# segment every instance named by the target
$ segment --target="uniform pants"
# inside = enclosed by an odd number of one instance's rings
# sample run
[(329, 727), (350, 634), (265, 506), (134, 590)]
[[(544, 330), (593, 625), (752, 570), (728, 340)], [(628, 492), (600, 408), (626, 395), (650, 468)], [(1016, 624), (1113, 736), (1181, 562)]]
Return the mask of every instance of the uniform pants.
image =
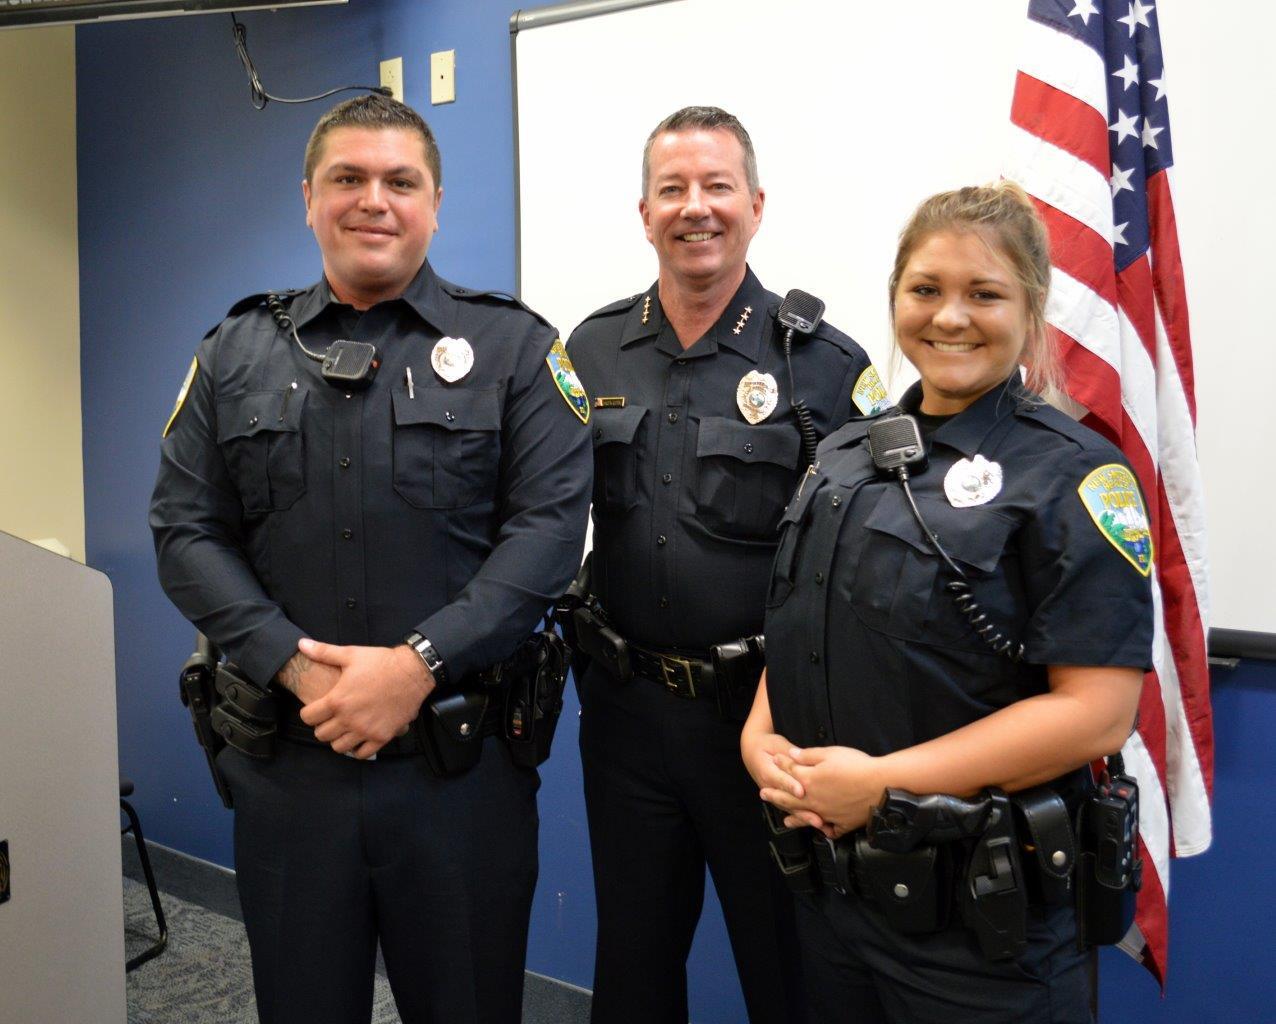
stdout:
[(891, 929), (876, 910), (855, 898), (826, 891), (798, 898), (797, 919), (812, 1020), (825, 1024), (956, 1024), (1091, 1024), (1087, 955), (1077, 950), (1075, 913), (1071, 908), (1029, 908), (1026, 950), (1012, 960), (990, 961), (983, 956), (974, 933), (959, 924), (929, 935), (903, 935)]
[(261, 1024), (367, 1024), (371, 1016), (376, 947), (379, 939), (391, 987), (403, 1024), (516, 1024), (520, 1019), (528, 923), (537, 870), (537, 773), (513, 765), (503, 741), (487, 738), (479, 765), (459, 778), (431, 777), (422, 756), (386, 757), (366, 762), (340, 756), (323, 747), (281, 741), (274, 759), (260, 762), (228, 748), (218, 757), (235, 803), (235, 855), (238, 887), (251, 951), (258, 1012)]
[(625, 685), (595, 664), (586, 672), (581, 687), (582, 711), (580, 737), (598, 916), (592, 1024), (686, 1024), (688, 1018), (686, 961), (702, 908), (706, 862), (721, 903), (751, 1024), (783, 1024), (805, 1020), (791, 899), (770, 859), (757, 790), (743, 767), (739, 747), (741, 724), (720, 721), (714, 701), (682, 699), (641, 677)]

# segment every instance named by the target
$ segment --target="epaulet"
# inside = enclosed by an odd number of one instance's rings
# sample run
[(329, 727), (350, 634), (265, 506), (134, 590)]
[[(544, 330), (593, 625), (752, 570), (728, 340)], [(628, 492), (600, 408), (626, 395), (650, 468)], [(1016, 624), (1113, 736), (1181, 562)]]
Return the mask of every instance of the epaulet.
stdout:
[[(243, 314), (253, 309), (264, 306), (269, 295), (276, 295), (285, 300), (285, 305), (302, 292), (299, 290), (274, 290), (270, 292), (255, 293), (239, 300), (231, 306), (222, 322), (229, 319)], [(220, 322), (208, 330), (204, 336), (205, 340), (210, 336), (220, 327)]]
[(1020, 401), (1016, 411), (1018, 415), (1038, 422), (1055, 432), (1068, 438), (1076, 443), (1084, 450), (1115, 449), (1113, 445), (1097, 433), (1058, 409), (1044, 402)]
[(582, 323), (599, 317), (628, 312), (645, 293), (641, 292), (611, 303), (596, 310), (585, 317)]
[(513, 306), (523, 310), (545, 326), (554, 329), (554, 325), (549, 322), (546, 318), (514, 296), (504, 292), (492, 290), (482, 290), (467, 288), (439, 278), (437, 283), (445, 292), (455, 298), (465, 301), (475, 301), (492, 300), (502, 304)]
[(888, 416), (899, 415), (898, 410), (893, 407), (868, 416), (853, 416), (842, 426), (825, 437), (817, 446), (817, 455), (824, 452), (850, 446), (859, 443), (867, 436), (870, 425), (876, 420)]
[(826, 321), (821, 321), (817, 327), (813, 337), (831, 343), (849, 355), (859, 356), (865, 353), (862, 347), (850, 337)]

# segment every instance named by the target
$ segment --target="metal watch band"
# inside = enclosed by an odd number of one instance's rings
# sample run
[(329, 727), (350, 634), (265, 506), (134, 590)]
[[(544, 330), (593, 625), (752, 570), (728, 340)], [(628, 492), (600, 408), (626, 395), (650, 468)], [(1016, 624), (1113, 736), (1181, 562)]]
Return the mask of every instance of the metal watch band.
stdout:
[(407, 635), (404, 640), (417, 654), (433, 676), (436, 686), (444, 688), (447, 684), (447, 671), (442, 658), (429, 640), (418, 632), (412, 632)]

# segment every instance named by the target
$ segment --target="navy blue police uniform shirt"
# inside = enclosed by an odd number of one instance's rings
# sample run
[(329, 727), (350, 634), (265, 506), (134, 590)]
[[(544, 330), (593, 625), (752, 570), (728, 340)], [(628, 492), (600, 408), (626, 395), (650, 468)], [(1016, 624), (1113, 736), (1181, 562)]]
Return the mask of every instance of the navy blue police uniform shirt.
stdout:
[[(758, 633), (779, 520), (803, 467), (799, 432), (790, 405), (789, 380), (774, 319), (781, 301), (749, 271), (719, 320), (685, 352), (663, 313), (656, 287), (593, 313), (572, 333), (567, 350), (593, 402), (591, 429), (595, 458), (592, 586), (616, 629), (628, 639), (656, 649), (676, 649), (703, 656), (711, 645)], [(795, 337), (792, 358), (797, 395), (809, 404), (818, 437), (845, 423), (854, 408), (852, 394), (867, 408), (886, 399), (876, 372), (858, 343), (823, 323), (812, 338)], [(773, 376), (780, 389), (775, 409), (758, 424), (750, 424), (737, 406), (737, 386), (750, 370)]]
[[(426, 262), (401, 298), (377, 304), (361, 314), (335, 300), (324, 281), (293, 297), (289, 311), (305, 347), (321, 352), (337, 337), (375, 344), (382, 365), (366, 391), (333, 388), (258, 301), (244, 303), (204, 339), (165, 436), (150, 513), (162, 586), (181, 612), (259, 683), (269, 683), (305, 636), (337, 644), (394, 646), (415, 629), (434, 643), (454, 682), (509, 655), (574, 576), (583, 546), (591, 471), (587, 400), (553, 371), (563, 347), (551, 327), (511, 299), (461, 288), (439, 279)], [(443, 336), (467, 340), (474, 364), (465, 376), (449, 384), (432, 369), (431, 350)]]
[[(929, 466), (909, 480), (925, 521), (970, 581), (975, 599), (997, 629), (1026, 648), (1021, 663), (993, 652), (959, 611), (944, 586), (954, 578), (923, 536), (898, 481), (877, 475), (865, 441), (871, 418), (853, 420), (820, 445), (819, 458), (786, 511), (767, 601), (768, 693), (776, 731), (800, 746), (845, 745), (879, 756), (942, 736), (1023, 698), (1048, 691), (1047, 665), (1150, 667), (1153, 624), (1150, 578), (1152, 553), (1145, 508), (1133, 475), (1116, 447), (1026, 391), (1015, 375), (929, 434)], [(963, 479), (976, 503), (958, 508), (948, 493), (962, 494)], [(916, 411), (921, 391), (916, 385), (899, 404)], [(978, 455), (1001, 470), (999, 492), (989, 483), (996, 470), (974, 461)]]

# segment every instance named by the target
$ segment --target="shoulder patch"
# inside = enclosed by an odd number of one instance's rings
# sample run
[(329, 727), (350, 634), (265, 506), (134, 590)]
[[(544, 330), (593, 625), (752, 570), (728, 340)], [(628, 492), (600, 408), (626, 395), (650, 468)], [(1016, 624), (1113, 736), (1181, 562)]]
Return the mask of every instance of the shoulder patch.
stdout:
[(1153, 563), (1153, 548), (1148, 515), (1134, 474), (1125, 466), (1113, 463), (1098, 467), (1087, 475), (1078, 487), (1078, 494), (1101, 534), (1145, 577), (1150, 574)]
[(851, 400), (864, 416), (874, 415), (886, 409), (891, 405), (887, 392), (875, 367), (871, 363), (861, 372), (852, 389)]
[(163, 430), (162, 439), (167, 437), (177, 417), (180, 412), (189, 393), (190, 388), (198, 372), (198, 360), (196, 356), (193, 360), (181, 386), (172, 412)]
[(547, 356), (546, 361), (555, 385), (569, 406), (582, 423), (588, 424), (590, 416), (590, 404), (587, 394), (576, 373), (561, 338), (556, 338)]

